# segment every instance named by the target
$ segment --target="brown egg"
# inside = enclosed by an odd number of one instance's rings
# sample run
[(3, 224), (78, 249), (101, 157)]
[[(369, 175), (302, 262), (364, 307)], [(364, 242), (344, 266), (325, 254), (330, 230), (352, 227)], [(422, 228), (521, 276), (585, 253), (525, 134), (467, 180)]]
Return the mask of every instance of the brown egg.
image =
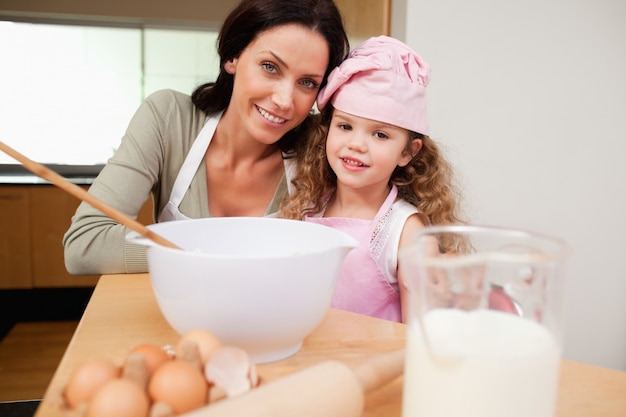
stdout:
[(146, 393), (135, 383), (126, 379), (118, 378), (109, 381), (96, 391), (88, 406), (86, 417), (147, 417), (149, 413), (150, 405), (149, 399)]
[(159, 366), (171, 359), (167, 352), (161, 347), (155, 344), (148, 343), (144, 343), (136, 346), (132, 349), (130, 353), (134, 353), (137, 352), (142, 354), (145, 358), (146, 364), (151, 375)]
[(207, 401), (208, 387), (208, 383), (205, 379), (200, 369), (188, 362), (180, 360), (174, 360), (164, 364), (157, 369), (150, 380), (148, 390), (150, 397), (153, 402), (161, 402), (167, 404), (171, 407), (175, 414), (181, 414), (195, 409), (204, 405)]
[(192, 341), (197, 344), (202, 365), (206, 364), (213, 352), (223, 344), (218, 337), (212, 333), (208, 331), (200, 329), (194, 329), (183, 335), (176, 347), (176, 356), (180, 354), (185, 342)]
[(120, 375), (120, 368), (111, 361), (103, 358), (93, 358), (84, 362), (75, 369), (66, 386), (64, 392), (64, 397), (67, 404), (70, 408), (75, 408), (81, 403), (90, 401), (95, 392), (109, 380), (116, 378)]

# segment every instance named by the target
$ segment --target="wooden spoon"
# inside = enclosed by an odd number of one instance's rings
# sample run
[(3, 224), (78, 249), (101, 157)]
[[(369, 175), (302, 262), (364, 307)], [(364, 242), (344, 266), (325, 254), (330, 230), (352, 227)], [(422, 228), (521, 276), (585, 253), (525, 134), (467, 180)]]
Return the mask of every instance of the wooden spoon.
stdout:
[(7, 154), (21, 163), (23, 166), (36, 175), (46, 180), (79, 199), (89, 204), (100, 211), (144, 237), (149, 239), (160, 245), (176, 249), (183, 249), (161, 236), (148, 229), (142, 224), (87, 192), (82, 188), (66, 179), (48, 168), (31, 160), (11, 147), (0, 141), (0, 149)]

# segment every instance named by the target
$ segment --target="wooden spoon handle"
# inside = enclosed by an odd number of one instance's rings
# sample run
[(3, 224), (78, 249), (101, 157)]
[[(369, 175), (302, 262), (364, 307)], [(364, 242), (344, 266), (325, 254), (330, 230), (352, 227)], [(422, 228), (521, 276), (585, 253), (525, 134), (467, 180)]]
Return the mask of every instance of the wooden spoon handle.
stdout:
[(177, 249), (181, 248), (163, 237), (153, 232), (140, 223), (130, 217), (124, 213), (107, 204), (90, 194), (82, 188), (66, 179), (48, 168), (31, 160), (11, 147), (0, 141), (0, 149), (7, 154), (21, 163), (26, 168), (30, 171), (79, 199), (86, 202), (103, 213), (141, 235), (163, 246)]

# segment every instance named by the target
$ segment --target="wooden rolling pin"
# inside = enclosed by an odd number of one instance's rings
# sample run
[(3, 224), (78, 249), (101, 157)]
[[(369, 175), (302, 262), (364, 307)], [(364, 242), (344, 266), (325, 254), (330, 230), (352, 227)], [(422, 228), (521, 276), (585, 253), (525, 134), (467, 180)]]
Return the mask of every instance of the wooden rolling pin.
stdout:
[(214, 404), (206, 406), (185, 414), (180, 417), (230, 417), (235, 416), (258, 417), (360, 417), (364, 410), (365, 394), (390, 382), (403, 373), (405, 350), (399, 350), (375, 356), (353, 369), (338, 361), (328, 361), (262, 385), (243, 395), (229, 399), (222, 400)]

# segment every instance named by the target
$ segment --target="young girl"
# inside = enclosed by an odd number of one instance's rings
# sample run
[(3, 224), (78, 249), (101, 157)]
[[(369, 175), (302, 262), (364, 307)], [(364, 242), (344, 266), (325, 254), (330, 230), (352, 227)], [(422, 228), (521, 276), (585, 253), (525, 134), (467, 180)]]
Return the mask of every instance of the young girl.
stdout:
[(294, 192), (283, 200), (280, 216), (323, 224), (342, 230), (360, 241), (361, 245), (346, 257), (334, 295), (332, 307), (401, 322), (406, 315), (401, 306), (405, 291), (402, 278), (399, 274), (397, 257), (398, 249), (407, 243), (411, 232), (426, 225), (459, 223), (457, 194), (452, 182), (452, 170), (430, 137), (426, 108), (425, 90), (429, 80), (430, 68), (412, 49), (396, 39), (381, 36), (369, 39), (352, 51), (346, 60), (331, 72), (327, 85), (318, 94), (317, 105), (321, 112), (322, 123), (316, 139), (307, 142), (305, 152), (299, 152), (297, 168), (292, 184)]

